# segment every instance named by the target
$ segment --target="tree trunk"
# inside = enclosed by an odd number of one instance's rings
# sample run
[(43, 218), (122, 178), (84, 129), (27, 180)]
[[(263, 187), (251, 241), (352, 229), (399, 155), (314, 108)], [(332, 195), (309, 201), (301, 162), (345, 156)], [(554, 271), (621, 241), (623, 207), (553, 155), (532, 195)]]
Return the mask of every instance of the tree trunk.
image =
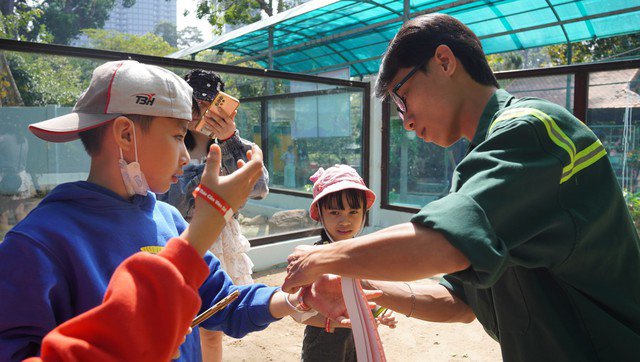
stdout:
[(2, 0), (0, 3), (0, 11), (4, 16), (9, 15), (13, 13), (13, 9), (15, 4), (15, 0)]
[[(0, 106), (24, 106), (24, 103), (11, 71), (7, 60), (3, 52), (0, 52), (0, 89), (6, 89), (7, 93), (6, 97), (0, 97)], [(3, 85), (4, 81), (10, 83), (6, 87)]]

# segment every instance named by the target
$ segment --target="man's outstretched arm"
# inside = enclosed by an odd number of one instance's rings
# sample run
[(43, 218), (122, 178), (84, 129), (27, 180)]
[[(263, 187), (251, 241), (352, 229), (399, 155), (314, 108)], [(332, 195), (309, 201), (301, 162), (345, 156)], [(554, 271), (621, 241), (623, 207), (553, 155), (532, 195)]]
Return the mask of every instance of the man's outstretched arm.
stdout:
[(429, 228), (412, 223), (405, 223), (384, 229), (374, 233), (349, 240), (349, 242), (334, 243), (315, 247), (298, 246), (289, 257), (288, 274), (283, 285), (283, 290), (291, 292), (311, 283), (322, 274), (331, 273), (354, 278), (375, 280), (406, 281), (419, 279), (442, 273), (451, 273), (469, 268), (469, 260), (446, 240), (442, 234)]

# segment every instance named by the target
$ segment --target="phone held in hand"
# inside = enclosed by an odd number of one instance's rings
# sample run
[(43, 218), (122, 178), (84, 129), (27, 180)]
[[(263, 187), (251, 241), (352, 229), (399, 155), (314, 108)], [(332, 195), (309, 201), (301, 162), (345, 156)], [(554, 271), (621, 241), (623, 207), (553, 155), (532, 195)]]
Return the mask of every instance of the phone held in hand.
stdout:
[(217, 312), (224, 308), (239, 297), (240, 293), (237, 289), (231, 293), (218, 302), (213, 306), (201, 314), (194, 318), (191, 324), (191, 327), (194, 328)]
[[(206, 112), (210, 112), (219, 117), (225, 118), (231, 115), (238, 108), (240, 103), (239, 100), (221, 91), (219, 91), (215, 98), (212, 101), (210, 106)], [(207, 122), (203, 116), (195, 127), (195, 130), (206, 135), (211, 138), (215, 137), (214, 130)]]

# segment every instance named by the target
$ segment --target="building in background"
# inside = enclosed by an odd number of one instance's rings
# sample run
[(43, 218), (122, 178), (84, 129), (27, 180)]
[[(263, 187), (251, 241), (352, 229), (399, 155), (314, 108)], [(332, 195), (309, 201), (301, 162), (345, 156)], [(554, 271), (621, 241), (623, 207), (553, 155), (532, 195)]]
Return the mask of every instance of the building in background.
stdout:
[(177, 9), (176, 0), (136, 0), (135, 5), (129, 8), (123, 7), (121, 2), (117, 2), (103, 28), (106, 30), (113, 30), (124, 33), (139, 35), (143, 35), (147, 33), (153, 33), (155, 25), (163, 21), (177, 24)]

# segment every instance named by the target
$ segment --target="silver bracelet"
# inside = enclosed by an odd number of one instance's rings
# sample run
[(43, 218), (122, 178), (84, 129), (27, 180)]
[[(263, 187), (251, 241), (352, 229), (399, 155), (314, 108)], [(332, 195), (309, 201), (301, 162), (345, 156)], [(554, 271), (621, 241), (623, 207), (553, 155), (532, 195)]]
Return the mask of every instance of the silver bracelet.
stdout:
[(406, 286), (408, 287), (411, 294), (411, 309), (409, 313), (406, 315), (409, 319), (411, 317), (415, 309), (415, 305), (416, 299), (415, 295), (410, 285), (410, 284), (405, 282)]
[(304, 310), (301, 310), (296, 307), (292, 304), (288, 298), (288, 297), (290, 294), (285, 293), (285, 295), (284, 297), (287, 304), (294, 310), (299, 313), (303, 313), (307, 311)]

